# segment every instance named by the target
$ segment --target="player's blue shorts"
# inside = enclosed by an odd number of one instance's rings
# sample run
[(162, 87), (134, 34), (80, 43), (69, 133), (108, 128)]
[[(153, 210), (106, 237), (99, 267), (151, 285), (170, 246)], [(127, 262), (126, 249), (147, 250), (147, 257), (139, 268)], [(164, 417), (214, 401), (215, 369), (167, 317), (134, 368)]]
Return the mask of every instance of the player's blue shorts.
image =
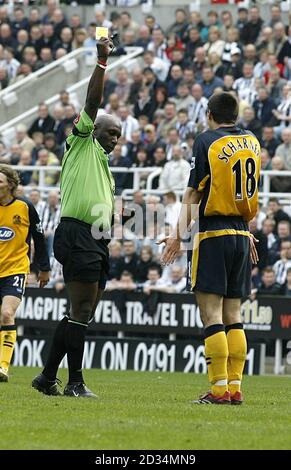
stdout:
[(241, 216), (212, 216), (199, 218), (199, 231), (194, 235), (193, 244), (193, 251), (188, 251), (188, 288), (202, 292), (216, 294), (226, 298), (242, 298), (250, 295), (251, 281), (251, 264), (249, 231), (247, 222), (243, 220)]
[(23, 294), (24, 295), (26, 279), (26, 275), (24, 274), (16, 274), (18, 275), (13, 275), (5, 277), (0, 278), (0, 302), (1, 302), (4, 296), (13, 296), (22, 299)]
[(192, 284), (195, 282), (195, 286), (190, 290), (198, 290), (198, 291), (220, 295), (226, 298), (242, 298), (250, 295), (251, 281), (251, 269), (250, 246), (249, 237), (241, 235), (229, 235), (209, 238), (200, 242), (199, 247), (195, 255), (193, 264), (192, 252), (188, 252), (188, 275), (191, 274)]

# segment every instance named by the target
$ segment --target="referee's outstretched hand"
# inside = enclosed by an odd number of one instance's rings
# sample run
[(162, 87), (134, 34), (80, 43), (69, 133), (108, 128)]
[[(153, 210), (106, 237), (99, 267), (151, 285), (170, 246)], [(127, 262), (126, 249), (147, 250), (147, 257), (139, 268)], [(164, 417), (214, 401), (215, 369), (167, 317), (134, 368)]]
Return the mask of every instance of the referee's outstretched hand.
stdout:
[(38, 275), (39, 287), (42, 288), (46, 286), (49, 281), (50, 272), (49, 274), (49, 272), (41, 271), (40, 271)]
[(156, 242), (159, 245), (163, 243), (167, 244), (166, 245), (165, 248), (161, 257), (161, 263), (164, 265), (169, 265), (173, 263), (177, 257), (180, 250), (181, 241), (176, 238), (168, 236)]
[(96, 43), (98, 55), (98, 58), (103, 59), (101, 58), (107, 59), (114, 47), (112, 40), (109, 38), (101, 37)]

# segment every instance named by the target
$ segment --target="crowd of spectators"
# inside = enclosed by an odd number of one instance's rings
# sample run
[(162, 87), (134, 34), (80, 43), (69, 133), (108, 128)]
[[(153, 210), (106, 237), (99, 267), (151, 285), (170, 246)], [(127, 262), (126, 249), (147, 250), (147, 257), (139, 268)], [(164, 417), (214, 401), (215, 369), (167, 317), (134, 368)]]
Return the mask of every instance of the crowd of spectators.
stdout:
[[(16, 6), (12, 16), (8, 14), (6, 5), (0, 7), (0, 90), (79, 47), (95, 45), (95, 26), (105, 26), (119, 33), (120, 46), (116, 53), (124, 53), (124, 47), (137, 46), (144, 48), (143, 55), (131, 69), (120, 67), (114, 77), (106, 74), (103, 105), (105, 112), (118, 116), (122, 125), (122, 133), (119, 143), (110, 156), (111, 167), (142, 168), (139, 189), (133, 195), (134, 202), (144, 209), (162, 204), (167, 215), (163, 226), (147, 223), (147, 232), (141, 236), (124, 230), (120, 241), (111, 242), (111, 268), (109, 289), (143, 290), (148, 293), (154, 290), (177, 292), (185, 290), (186, 259), (184, 253), (172, 269), (162, 269), (159, 263), (160, 249), (153, 243), (175, 224), (180, 202), (176, 195), (186, 188), (190, 168), (192, 145), (198, 133), (207, 129), (206, 110), (209, 96), (222, 90), (229, 91), (239, 98), (240, 105), (238, 125), (253, 132), (260, 141), (262, 148), (262, 170), (291, 170), (291, 17), (281, 12), (280, 3), (270, 5), (269, 20), (262, 18), (259, 7), (238, 8), (236, 18), (227, 9), (219, 13), (211, 9), (204, 18), (197, 10), (190, 13), (177, 7), (172, 24), (163, 29), (153, 14), (145, 15), (142, 25), (136, 22), (129, 11), (113, 11), (108, 18), (103, 10), (95, 10), (95, 20), (84, 26), (77, 13), (68, 18), (56, 0), (47, 0), (47, 13), (43, 17), (37, 6), (32, 6), (27, 16), (21, 6)], [(43, 184), (50, 188), (58, 187), (59, 173), (53, 166), (61, 164), (66, 136), (71, 132), (74, 120), (81, 108), (77, 98), (62, 90), (58, 104), (50, 111), (44, 102), (39, 105), (38, 118), (27, 128), (22, 124), (18, 126), (14, 143), (0, 138), (0, 161), (17, 165), (44, 165), (52, 168), (47, 172)], [(259, 266), (253, 269), (253, 288), (257, 293), (290, 294), (291, 266), (290, 212), (280, 209), (279, 199), (272, 198), (266, 207), (262, 207), (252, 225), (252, 230), (260, 240), (258, 247), (260, 258)], [(50, 191), (48, 200), (42, 203), (40, 191), (33, 189), (29, 196), (39, 208), (45, 227), (50, 256), (53, 256), (51, 239), (59, 216), (58, 192)], [(133, 175), (128, 172), (114, 172), (117, 196), (125, 190), (133, 187)], [(291, 177), (275, 174), (271, 179), (271, 192), (291, 192)], [(39, 185), (38, 171), (20, 171), (22, 187)], [(153, 195), (142, 195), (151, 167), (162, 170), (153, 180), (153, 189), (159, 190)], [(52, 281), (61, 286), (59, 265)]]

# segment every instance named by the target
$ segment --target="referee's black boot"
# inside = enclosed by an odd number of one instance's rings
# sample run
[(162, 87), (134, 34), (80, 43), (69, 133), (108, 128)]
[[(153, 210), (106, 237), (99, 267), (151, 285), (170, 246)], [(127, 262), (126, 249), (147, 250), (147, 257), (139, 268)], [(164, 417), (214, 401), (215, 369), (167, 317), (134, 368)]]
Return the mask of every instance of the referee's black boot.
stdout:
[(56, 379), (52, 381), (49, 380), (41, 373), (33, 379), (32, 383), (32, 387), (39, 391), (40, 392), (46, 394), (44, 395), (58, 396), (62, 395), (61, 391), (59, 390), (58, 385), (60, 384), (60, 380)]
[(64, 395), (67, 396), (73, 397), (94, 398), (98, 398), (96, 394), (89, 390), (84, 383), (80, 382), (80, 383), (67, 384), (64, 390)]

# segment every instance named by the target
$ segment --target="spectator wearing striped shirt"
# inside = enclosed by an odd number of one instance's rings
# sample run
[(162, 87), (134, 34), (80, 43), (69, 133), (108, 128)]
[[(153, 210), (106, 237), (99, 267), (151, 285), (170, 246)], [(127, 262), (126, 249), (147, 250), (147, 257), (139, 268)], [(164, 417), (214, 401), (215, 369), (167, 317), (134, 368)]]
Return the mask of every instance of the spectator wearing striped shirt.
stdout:
[(281, 243), (280, 256), (280, 260), (279, 260), (274, 264), (273, 269), (275, 273), (276, 278), (276, 282), (280, 284), (281, 285), (285, 284), (287, 276), (287, 272), (291, 267), (291, 242), (287, 240)]
[(279, 145), (276, 149), (275, 154), (283, 160), (285, 167), (287, 170), (291, 170), (291, 127), (283, 129), (282, 134), (283, 135), (281, 135), (283, 143)]
[(60, 213), (59, 194), (57, 191), (50, 191), (48, 195), (47, 202), (43, 210), (42, 215), (42, 225), (47, 243), (48, 255), (51, 256), (53, 251), (53, 239), (55, 230), (59, 222), (60, 217)]
[(193, 104), (188, 107), (188, 114), (189, 118), (194, 124), (196, 132), (204, 130), (207, 128), (207, 120), (206, 115), (208, 100), (203, 94), (202, 86), (197, 83), (192, 86), (191, 93), (194, 99)]
[(29, 199), (35, 208), (38, 213), (40, 220), (42, 221), (43, 216), (43, 212), (46, 205), (46, 202), (42, 200), (41, 196), (41, 192), (36, 188), (35, 188), (31, 190), (29, 194)]
[(246, 99), (246, 94), (251, 90), (255, 88), (254, 68), (252, 63), (244, 63), (242, 72), (243, 76), (235, 80), (233, 88), (236, 90), (240, 99)]
[(276, 135), (280, 137), (282, 131), (286, 128), (291, 129), (291, 84), (287, 84), (283, 86), (282, 91), (281, 101), (277, 108), (272, 111), (273, 114), (277, 120), (277, 124), (274, 128), (276, 133)]

